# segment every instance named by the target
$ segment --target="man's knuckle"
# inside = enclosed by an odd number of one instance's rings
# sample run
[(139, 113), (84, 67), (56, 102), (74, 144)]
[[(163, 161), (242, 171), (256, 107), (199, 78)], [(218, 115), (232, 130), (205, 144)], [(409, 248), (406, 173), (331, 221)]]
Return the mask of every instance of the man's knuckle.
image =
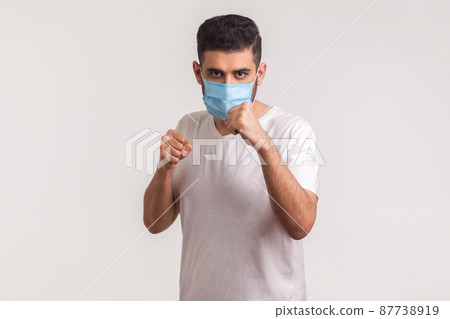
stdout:
[(178, 139), (179, 142), (183, 144), (185, 144), (187, 140), (187, 138), (182, 134), (181, 134)]

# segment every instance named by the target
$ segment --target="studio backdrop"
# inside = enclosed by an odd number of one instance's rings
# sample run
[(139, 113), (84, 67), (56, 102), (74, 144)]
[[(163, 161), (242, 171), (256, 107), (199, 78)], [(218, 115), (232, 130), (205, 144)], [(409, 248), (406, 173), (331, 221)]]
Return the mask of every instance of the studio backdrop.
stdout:
[[(204, 109), (201, 90), (192, 72), (192, 61), (197, 60), (195, 32), (203, 21), (216, 15), (235, 13), (250, 17), (258, 24), (262, 38), (263, 60), (268, 67), (264, 83), (258, 89), (257, 99), (268, 105), (276, 105), (307, 120), (314, 129), (319, 150), (324, 162), (319, 171), (319, 197), (316, 223), (311, 233), (304, 239), (307, 295), (309, 300), (449, 300), (450, 296), (450, 231), (449, 189), (450, 135), (450, 26), (448, 1), (389, 0), (295, 1), (109, 1), (103, 0), (31, 1), (0, 0), (0, 134), (2, 155), (0, 159), (0, 300), (177, 300), (182, 237), (179, 217), (169, 229), (156, 235), (147, 231), (143, 223), (143, 195), (152, 177), (149, 158), (143, 158), (156, 136), (174, 127), (186, 113)], [(149, 138), (140, 148), (129, 140), (141, 133)]]

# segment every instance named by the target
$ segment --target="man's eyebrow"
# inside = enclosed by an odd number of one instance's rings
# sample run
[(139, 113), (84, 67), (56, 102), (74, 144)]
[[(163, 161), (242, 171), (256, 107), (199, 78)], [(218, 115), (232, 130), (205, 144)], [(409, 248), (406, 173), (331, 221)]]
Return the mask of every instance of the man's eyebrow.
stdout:
[(210, 72), (224, 72), (222, 70), (214, 68), (209, 67), (208, 69), (207, 67), (207, 71)]
[[(223, 70), (218, 69), (210, 67), (211, 68), (207, 68), (207, 72), (219, 72), (223, 73)], [(242, 69), (234, 70), (233, 71), (234, 73), (241, 72), (248, 72), (252, 70), (248, 68), (240, 68)]]
[(240, 69), (232, 71), (236, 73), (237, 72), (247, 72), (252, 71), (248, 68), (242, 68)]

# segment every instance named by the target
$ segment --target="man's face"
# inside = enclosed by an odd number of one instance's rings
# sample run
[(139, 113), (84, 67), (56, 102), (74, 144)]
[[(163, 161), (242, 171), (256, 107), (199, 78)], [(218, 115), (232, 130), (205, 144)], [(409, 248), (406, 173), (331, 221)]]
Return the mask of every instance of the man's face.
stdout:
[[(204, 60), (200, 70), (200, 65), (194, 61), (194, 71), (198, 83), (202, 85), (202, 92), (204, 95), (204, 83), (202, 80), (200, 72), (201, 72), (206, 80), (216, 82), (227, 84), (238, 84), (251, 83), (255, 78), (258, 67), (256, 65), (254, 61), (252, 51), (250, 49), (243, 51), (230, 53), (222, 51), (204, 51)], [(258, 73), (258, 77), (254, 84), (252, 94), (252, 102), (256, 94), (257, 86), (261, 84), (265, 71), (266, 63), (262, 63)]]

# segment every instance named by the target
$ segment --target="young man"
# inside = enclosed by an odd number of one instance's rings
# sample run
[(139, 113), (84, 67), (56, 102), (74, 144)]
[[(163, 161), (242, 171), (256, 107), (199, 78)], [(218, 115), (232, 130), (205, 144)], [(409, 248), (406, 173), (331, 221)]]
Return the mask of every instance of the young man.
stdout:
[(302, 238), (308, 234), (315, 222), (318, 197), (318, 163), (310, 157), (299, 162), (295, 160), (312, 148), (304, 149), (308, 140), (315, 142), (315, 135), (311, 126), (305, 119), (288, 113), (276, 106), (270, 107), (255, 99), (257, 87), (262, 84), (267, 66), (261, 61), (261, 39), (257, 26), (251, 19), (237, 15), (227, 15), (210, 18), (199, 27), (197, 37), (199, 63), (193, 61), (193, 69), (197, 81), (201, 86), (206, 110), (185, 115), (174, 130), (169, 130), (161, 140), (161, 163), (144, 195), (144, 225), (154, 234), (165, 231), (180, 214), (183, 236), (179, 300), (306, 300)]

